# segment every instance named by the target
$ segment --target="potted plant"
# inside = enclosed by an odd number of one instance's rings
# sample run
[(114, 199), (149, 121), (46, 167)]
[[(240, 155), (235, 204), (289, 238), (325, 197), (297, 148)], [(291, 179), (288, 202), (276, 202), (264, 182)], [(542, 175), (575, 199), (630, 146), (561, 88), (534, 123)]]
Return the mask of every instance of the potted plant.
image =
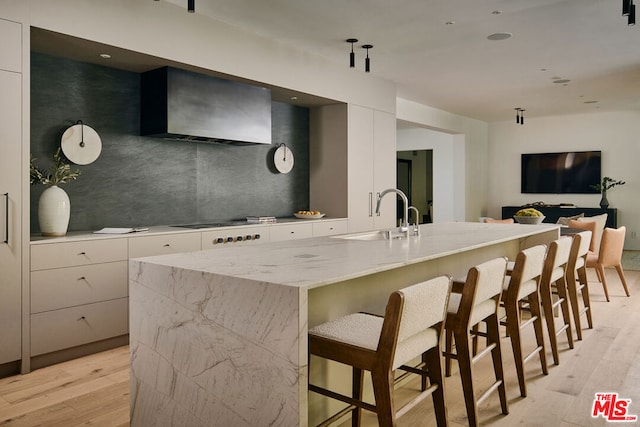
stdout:
[(627, 182), (613, 179), (606, 176), (602, 178), (601, 183), (592, 186), (596, 191), (600, 191), (601, 195), (600, 207), (604, 209), (608, 208), (609, 204), (607, 197), (607, 190), (611, 189), (619, 185), (623, 185)]
[(53, 157), (54, 162), (52, 171), (46, 171), (34, 164), (35, 159), (31, 156), (30, 163), (30, 185), (43, 184), (49, 187), (41, 194), (38, 205), (38, 215), (41, 232), (43, 236), (51, 237), (58, 236), (64, 236), (67, 230), (70, 216), (70, 201), (67, 193), (58, 185), (67, 183), (78, 178), (80, 171), (71, 169), (70, 165), (65, 162), (59, 148), (58, 148)]

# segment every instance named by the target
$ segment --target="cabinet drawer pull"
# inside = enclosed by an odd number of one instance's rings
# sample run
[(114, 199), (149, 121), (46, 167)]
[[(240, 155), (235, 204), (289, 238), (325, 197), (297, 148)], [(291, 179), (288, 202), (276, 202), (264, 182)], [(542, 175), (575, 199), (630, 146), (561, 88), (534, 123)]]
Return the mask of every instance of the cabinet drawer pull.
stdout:
[(170, 247), (170, 244), (167, 243), (162, 246), (164, 247)]
[(81, 316), (78, 320), (78, 321), (82, 320), (86, 320), (86, 317), (85, 316)]
[(5, 234), (3, 243), (7, 243), (8, 245), (9, 239), (9, 193), (7, 192), (8, 193), (4, 193), (5, 201)]
[(82, 255), (86, 256), (86, 252), (84, 251), (81, 252), (77, 255)]

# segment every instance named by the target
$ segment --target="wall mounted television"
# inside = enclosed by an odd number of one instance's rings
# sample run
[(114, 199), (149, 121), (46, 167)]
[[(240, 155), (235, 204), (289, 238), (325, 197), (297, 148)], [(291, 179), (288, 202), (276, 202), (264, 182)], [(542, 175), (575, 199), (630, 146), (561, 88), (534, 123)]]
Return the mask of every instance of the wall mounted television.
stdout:
[(521, 154), (521, 193), (544, 194), (595, 194), (600, 192), (591, 187), (600, 183), (601, 175), (601, 151), (583, 151), (577, 152), (540, 153)]

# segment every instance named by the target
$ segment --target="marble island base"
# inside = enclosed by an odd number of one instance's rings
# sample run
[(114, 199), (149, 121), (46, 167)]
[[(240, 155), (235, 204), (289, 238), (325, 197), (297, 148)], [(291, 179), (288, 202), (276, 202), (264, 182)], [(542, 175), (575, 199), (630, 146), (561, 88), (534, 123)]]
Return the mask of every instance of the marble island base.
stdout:
[(307, 426), (326, 414), (326, 405), (310, 403), (307, 390), (307, 330), (311, 326), (353, 311), (378, 309), (385, 304), (390, 292), (401, 287), (442, 274), (463, 274), (472, 265), (495, 256), (514, 256), (521, 248), (553, 240), (559, 236), (559, 227), (468, 223), (422, 225), (422, 236), (400, 241), (357, 241), (334, 238), (318, 238), (136, 259), (130, 263), (131, 426)]

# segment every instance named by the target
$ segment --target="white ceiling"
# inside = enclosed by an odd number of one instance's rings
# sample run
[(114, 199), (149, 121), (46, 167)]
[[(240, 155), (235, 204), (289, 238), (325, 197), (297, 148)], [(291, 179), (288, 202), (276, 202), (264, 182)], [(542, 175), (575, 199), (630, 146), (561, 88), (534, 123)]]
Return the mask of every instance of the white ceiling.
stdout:
[[(268, 0), (195, 0), (196, 12), (313, 53), (348, 67), (350, 46), (345, 40), (352, 37), (361, 40), (356, 44), (357, 68), (352, 72), (363, 72), (365, 51), (360, 46), (365, 43), (375, 45), (370, 51), (372, 73), (396, 82), (399, 96), (461, 115), (487, 121), (515, 120), (514, 107), (525, 108), (527, 117), (640, 108), (640, 26), (627, 26), (627, 17), (621, 17), (621, 0)], [(488, 35), (500, 32), (512, 33), (510, 40), (488, 41)], [(187, 0), (164, 0), (186, 9)], [(553, 83), (559, 79), (569, 79), (568, 83)]]

